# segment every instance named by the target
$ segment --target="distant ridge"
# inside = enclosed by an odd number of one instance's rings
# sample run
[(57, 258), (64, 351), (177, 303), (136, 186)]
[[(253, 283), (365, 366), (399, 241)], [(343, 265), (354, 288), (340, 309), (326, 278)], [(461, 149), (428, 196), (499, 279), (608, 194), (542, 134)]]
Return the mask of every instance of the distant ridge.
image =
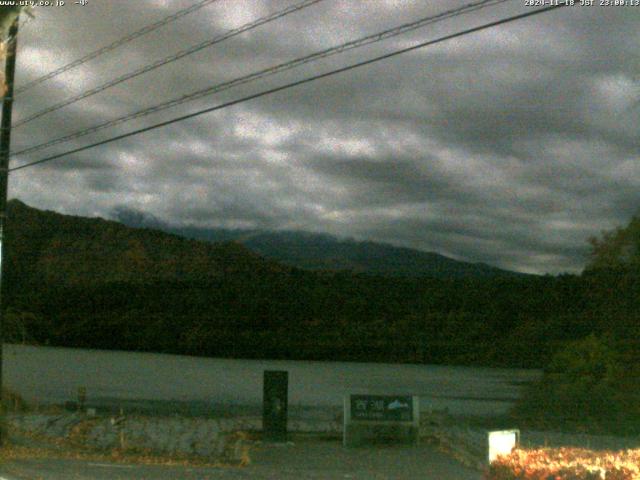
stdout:
[(253, 252), (265, 257), (287, 265), (308, 270), (344, 270), (356, 273), (401, 277), (472, 278), (527, 276), (525, 274), (501, 269), (482, 263), (473, 263), (455, 260), (440, 254), (369, 241), (358, 241), (351, 239), (341, 239), (328, 234), (299, 231), (271, 231), (252, 229), (240, 229), (177, 227), (166, 224), (152, 216), (141, 212), (124, 208), (113, 211), (115, 219), (131, 227), (138, 228), (155, 228), (187, 238), (211, 242), (232, 241), (239, 242)]
[(212, 243), (188, 239), (158, 230), (132, 228), (114, 221), (61, 214), (54, 212), (35, 209), (18, 200), (11, 200), (8, 205), (7, 252), (9, 282), (17, 284), (46, 284), (91, 286), (111, 282), (146, 283), (156, 281), (198, 281), (220, 277), (228, 273), (241, 272), (256, 274), (287, 271), (292, 269), (263, 258), (236, 242)]

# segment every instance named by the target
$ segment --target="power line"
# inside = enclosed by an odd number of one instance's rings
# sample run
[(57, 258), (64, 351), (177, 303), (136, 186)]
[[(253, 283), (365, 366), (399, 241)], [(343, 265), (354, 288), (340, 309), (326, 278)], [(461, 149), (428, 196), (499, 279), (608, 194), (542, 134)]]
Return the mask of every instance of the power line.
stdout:
[(425, 17), (413, 22), (408, 23), (332, 47), (280, 64), (225, 82), (179, 97), (85, 129), (12, 153), (13, 156), (31, 153), (93, 133), (111, 127), (194, 100), (263, 78), (295, 68), (314, 61), (377, 42), (417, 29), (426, 25), (508, 1), (510, 0), (482, 0), (432, 16)]
[(348, 71), (386, 59), (391, 58), (412, 51), (466, 35), (516, 21), (567, 6), (567, 2), (550, 6), (491, 22), (432, 40), (382, 55), (321, 74), (313, 76), (254, 94), (189, 114), (165, 121), (88, 145), (15, 167), (11, 168), (9, 172), (15, 171), (54, 160), (71, 154), (76, 153), (126, 138), (215, 111), (236, 105), (247, 101), (265, 96), (317, 80)]
[(191, 6), (181, 10), (154, 23), (148, 25), (111, 43), (72, 62), (40, 77), (16, 89), (14, 95), (15, 96), (45, 81), (55, 77), (95, 58), (148, 33), (206, 6), (219, 0), (203, 0)]
[(13, 129), (21, 126), (54, 111), (101, 92), (109, 88), (165, 65), (195, 53), (206, 48), (222, 42), (237, 35), (313, 5), (325, 0), (306, 0), (249, 23), (186, 49), (118, 77), (99, 86), (84, 92), (33, 114), (15, 123)]

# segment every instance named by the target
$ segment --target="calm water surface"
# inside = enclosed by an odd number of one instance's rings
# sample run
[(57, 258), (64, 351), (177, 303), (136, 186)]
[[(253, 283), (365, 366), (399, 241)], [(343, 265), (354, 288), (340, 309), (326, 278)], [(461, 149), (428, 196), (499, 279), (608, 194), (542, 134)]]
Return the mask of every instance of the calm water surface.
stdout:
[(488, 415), (504, 413), (519, 395), (522, 382), (530, 381), (539, 375), (539, 371), (487, 368), (367, 363), (222, 359), (147, 353), (9, 345), (4, 346), (4, 384), (29, 400), (42, 403), (59, 403), (76, 398), (77, 388), (83, 385), (87, 390), (88, 403), (99, 405), (144, 401), (148, 403), (209, 404), (236, 406), (259, 406), (262, 401), (263, 370), (287, 370), (289, 374), (289, 401), (292, 407), (341, 408), (343, 395), (350, 393), (379, 393), (420, 395), (422, 409), (448, 409), (453, 413)]

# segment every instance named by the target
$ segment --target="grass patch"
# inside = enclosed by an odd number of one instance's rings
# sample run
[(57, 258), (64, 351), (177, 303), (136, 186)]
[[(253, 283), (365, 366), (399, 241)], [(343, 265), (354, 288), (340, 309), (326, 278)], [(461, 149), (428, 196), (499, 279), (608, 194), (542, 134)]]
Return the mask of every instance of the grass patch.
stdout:
[(2, 391), (0, 405), (2, 412), (24, 412), (29, 410), (29, 405), (20, 395), (13, 391), (7, 388), (3, 388)]

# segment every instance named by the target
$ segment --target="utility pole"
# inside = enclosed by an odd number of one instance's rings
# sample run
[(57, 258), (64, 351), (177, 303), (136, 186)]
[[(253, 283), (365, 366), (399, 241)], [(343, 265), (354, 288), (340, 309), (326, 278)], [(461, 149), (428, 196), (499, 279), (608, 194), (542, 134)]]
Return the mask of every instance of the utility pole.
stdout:
[[(9, 41), (5, 61), (5, 75), (6, 91), (3, 99), (2, 110), (2, 117), (0, 127), (0, 400), (3, 388), (3, 345), (4, 337), (3, 333), (4, 323), (2, 296), (5, 261), (5, 248), (4, 241), (6, 224), (8, 188), (9, 158), (14, 82), (17, 46), (18, 23), (19, 17), (16, 17), (9, 31), (8, 37)], [(4, 407), (0, 401), (0, 445), (4, 444), (5, 424)]]

